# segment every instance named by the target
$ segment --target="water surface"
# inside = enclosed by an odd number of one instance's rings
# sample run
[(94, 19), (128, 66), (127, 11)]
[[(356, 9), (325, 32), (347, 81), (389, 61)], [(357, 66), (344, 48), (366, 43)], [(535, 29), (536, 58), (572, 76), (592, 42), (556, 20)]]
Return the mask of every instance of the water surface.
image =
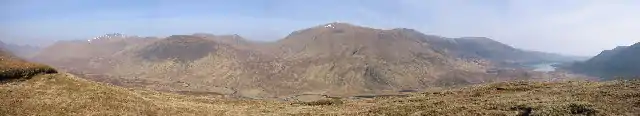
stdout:
[(535, 69), (532, 70), (537, 71), (544, 72), (548, 72), (555, 71), (556, 68), (551, 65), (557, 64), (555, 63), (541, 63), (543, 64), (539, 64), (531, 65), (531, 67)]

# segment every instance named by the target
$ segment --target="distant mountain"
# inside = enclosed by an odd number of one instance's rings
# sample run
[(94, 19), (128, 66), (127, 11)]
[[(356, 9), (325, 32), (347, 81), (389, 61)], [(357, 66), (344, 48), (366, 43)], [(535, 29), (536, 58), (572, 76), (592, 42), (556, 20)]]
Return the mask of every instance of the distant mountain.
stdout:
[(86, 67), (90, 64), (95, 64), (95, 62), (104, 62), (101, 60), (105, 60), (109, 57), (119, 52), (127, 49), (131, 49), (135, 46), (148, 43), (156, 40), (156, 38), (148, 37), (126, 36), (119, 34), (108, 34), (85, 40), (59, 41), (43, 49), (31, 59), (35, 61), (49, 64), (53, 66), (57, 66), (72, 67), (76, 69), (81, 69), (86, 68), (91, 69), (91, 67)]
[(192, 36), (200, 37), (218, 42), (227, 44), (238, 45), (245, 45), (250, 43), (249, 41), (239, 35), (235, 34), (231, 35), (216, 35), (204, 33), (194, 33), (196, 34), (192, 34)]
[(5, 45), (4, 43), (0, 41), (0, 57), (10, 59), (12, 59), (16, 57), (10, 52), (6, 50), (5, 51), (5, 47), (4, 49)]
[(640, 42), (630, 46), (619, 46), (614, 49), (610, 50), (606, 50), (602, 52), (598, 55), (588, 60), (583, 62), (578, 62), (562, 68), (580, 73), (582, 73), (603, 78), (604, 79), (634, 78), (640, 78)]
[(111, 39), (118, 39), (127, 38), (127, 36), (123, 34), (119, 33), (109, 33), (111, 34), (107, 34), (95, 37), (87, 40), (88, 42), (103, 41), (107, 41)]
[[(295, 32), (280, 41), (264, 45), (266, 50), (242, 49), (243, 46), (250, 48), (255, 45), (246, 45), (236, 36), (240, 42), (220, 41), (223, 36), (201, 35), (187, 35), (171, 36), (130, 51), (123, 51), (121, 55), (116, 57), (121, 63), (112, 71), (104, 73), (119, 77), (129, 77), (146, 78), (150, 80), (159, 80), (163, 78), (171, 78), (155, 82), (160, 85), (166, 85), (189, 90), (197, 90), (207, 88), (229, 87), (236, 89), (238, 94), (245, 96), (264, 97), (297, 94), (301, 92), (317, 92), (335, 95), (350, 95), (362, 93), (378, 93), (384, 90), (419, 88), (430, 86), (440, 81), (446, 81), (453, 84), (476, 83), (493, 80), (480, 66), (450, 58), (443, 54), (434, 52), (420, 43), (415, 43), (417, 38), (409, 38), (396, 31), (367, 28), (343, 23), (331, 23)], [(185, 87), (178, 87), (176, 83), (186, 83), (199, 88)], [(463, 75), (477, 75), (475, 76), (461, 76)]]
[(20, 45), (4, 43), (0, 41), (0, 48), (7, 50), (8, 52), (12, 52), (15, 56), (23, 58), (30, 58), (32, 57), (39, 52), (42, 48), (36, 46), (26, 45)]
[(571, 56), (567, 56), (558, 54), (533, 51), (519, 49), (485, 37), (471, 37), (449, 38), (431, 35), (426, 35), (412, 29), (398, 28), (399, 29), (394, 29), (415, 37), (424, 38), (420, 41), (424, 41), (431, 44), (434, 50), (461, 58), (470, 59), (481, 59), (490, 61), (497, 65), (506, 66), (522, 67), (524, 65), (547, 63), (552, 63), (571, 62), (585, 59), (586, 58)]

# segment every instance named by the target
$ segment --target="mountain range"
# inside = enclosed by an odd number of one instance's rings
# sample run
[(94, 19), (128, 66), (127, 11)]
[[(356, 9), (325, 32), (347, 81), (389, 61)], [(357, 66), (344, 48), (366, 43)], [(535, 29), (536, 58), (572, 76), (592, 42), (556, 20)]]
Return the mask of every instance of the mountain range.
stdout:
[(402, 29), (411, 33), (416, 36), (426, 38), (428, 42), (433, 44), (434, 49), (441, 51), (445, 51), (452, 55), (462, 58), (481, 59), (485, 59), (491, 61), (495, 63), (507, 65), (518, 65), (520, 66), (532, 64), (547, 63), (555, 63), (570, 62), (582, 59), (581, 57), (573, 56), (568, 56), (557, 54), (526, 50), (518, 49), (500, 42), (484, 37), (472, 37), (450, 38), (429, 35), (425, 35), (417, 31), (410, 29)]
[(41, 48), (37, 46), (25, 45), (7, 44), (9, 43), (0, 42), (0, 48), (2, 48), (9, 52), (12, 52), (12, 54), (18, 57), (25, 58), (30, 58), (37, 54), (42, 48)]
[[(449, 115), (639, 115), (640, 101), (638, 87), (640, 81), (619, 81), (597, 82), (574, 81), (562, 82), (504, 82), (466, 87), (456, 89), (432, 90), (398, 96), (379, 96), (372, 99), (348, 99), (336, 97), (330, 97), (314, 101), (279, 101), (236, 99), (224, 99), (200, 96), (199, 94), (177, 94), (134, 88), (124, 88), (103, 83), (93, 82), (68, 73), (57, 73), (54, 69), (42, 70), (32, 67), (32, 63), (21, 60), (0, 49), (0, 94), (0, 114), (7, 115), (209, 115), (213, 116), (228, 115), (339, 115), (424, 115), (428, 116)], [(4, 75), (7, 74), (28, 74), (19, 72), (33, 72), (28, 75)], [(6, 65), (8, 64), (24, 64), (22, 65)]]
[(520, 50), (487, 38), (448, 38), (426, 35), (412, 29), (401, 28), (385, 30), (354, 25), (346, 23), (328, 23), (309, 28), (295, 31), (279, 41), (262, 43), (248, 41), (238, 35), (217, 35), (198, 33), (190, 35), (175, 35), (164, 38), (128, 36), (117, 36), (89, 41), (62, 41), (49, 46), (33, 58), (34, 61), (45, 63), (66, 71), (79, 74), (89, 79), (112, 83), (123, 86), (151, 88), (166, 91), (198, 91), (254, 98), (270, 98), (288, 96), (299, 94), (323, 94), (337, 96), (350, 96), (362, 94), (377, 94), (441, 86), (450, 86), (512, 80), (550, 80), (550, 78), (569, 78), (573, 76), (550, 76), (549, 74), (518, 69), (502, 69), (498, 66), (505, 64), (555, 61), (545, 56), (550, 54)]

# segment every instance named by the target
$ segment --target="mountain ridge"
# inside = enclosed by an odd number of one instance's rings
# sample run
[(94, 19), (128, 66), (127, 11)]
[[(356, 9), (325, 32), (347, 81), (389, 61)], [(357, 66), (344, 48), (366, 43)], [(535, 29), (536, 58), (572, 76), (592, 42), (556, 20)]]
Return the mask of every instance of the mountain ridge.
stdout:
[[(41, 61), (66, 70), (100, 76), (88, 77), (97, 80), (111, 80), (132, 86), (141, 86), (166, 91), (207, 91), (236, 94), (232, 96), (245, 96), (267, 98), (292, 95), (307, 92), (314, 92), (332, 95), (345, 96), (364, 94), (383, 93), (387, 91), (444, 86), (471, 84), (510, 80), (544, 79), (550, 77), (543, 73), (529, 72), (525, 70), (490, 71), (494, 67), (488, 61), (463, 59), (446, 51), (459, 46), (455, 44), (437, 49), (441, 43), (451, 42), (450, 38), (426, 35), (412, 29), (401, 28), (385, 30), (354, 25), (346, 23), (328, 23), (292, 32), (292, 33), (283, 39), (270, 43), (261, 43), (243, 42), (243, 38), (237, 35), (228, 36), (197, 33), (189, 35), (177, 35), (145, 41), (127, 42), (137, 39), (109, 39), (113, 41), (87, 44), (83, 43), (77, 45), (86, 47), (86, 51), (76, 52), (68, 48), (48, 48), (50, 57), (46, 54), (40, 55)], [(71, 58), (55, 52), (67, 51), (81, 57)], [(56, 55), (63, 59), (74, 59), (64, 62), (56, 61)], [(107, 51), (103, 48), (114, 48)]]
[(29, 59), (28, 58), (34, 57), (34, 55), (38, 54), (39, 51), (43, 49), (42, 48), (38, 46), (26, 45), (18, 45), (14, 44), (6, 43), (0, 41), (0, 47), (8, 52), (12, 52), (12, 54), (18, 57)]
[(630, 46), (619, 46), (611, 50), (605, 50), (596, 56), (588, 60), (583, 62), (579, 62), (562, 67), (563, 69), (575, 72), (594, 76), (599, 77), (606, 80), (617, 79), (629, 79), (640, 78), (640, 72), (637, 71), (640, 70), (640, 60), (637, 58), (640, 57), (640, 41)]

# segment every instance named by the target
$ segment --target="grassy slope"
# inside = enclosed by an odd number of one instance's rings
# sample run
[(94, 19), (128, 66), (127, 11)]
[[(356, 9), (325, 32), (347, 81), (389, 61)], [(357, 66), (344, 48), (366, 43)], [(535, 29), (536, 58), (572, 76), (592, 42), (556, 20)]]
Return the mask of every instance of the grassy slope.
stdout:
[(20, 59), (16, 57), (11, 54), (0, 49), (0, 81), (12, 80), (17, 79), (22, 79), (31, 77), (38, 74), (49, 73), (56, 73), (56, 70), (48, 66), (34, 63), (30, 63)]
[(22, 82), (13, 82), (0, 85), (0, 105), (0, 114), (11, 115), (210, 115), (261, 114), (260, 110), (261, 104), (267, 104), (270, 102), (262, 101), (227, 101), (204, 98), (188, 97), (172, 94), (149, 91), (128, 89), (93, 82), (78, 78), (65, 74), (50, 74), (46, 75), (41, 75)]
[(538, 83), (526, 82), (499, 83), (465, 88), (456, 90), (423, 93), (410, 97), (404, 98), (384, 99), (377, 101), (376, 106), (367, 113), (382, 114), (400, 114), (407, 115), (411, 114), (434, 115), (513, 115), (526, 113), (532, 115), (640, 115), (640, 81), (587, 82)]
[(451, 90), (415, 94), (409, 97), (385, 98), (379, 98), (368, 100), (332, 100), (309, 103), (298, 103), (263, 101), (235, 100), (224, 100), (186, 96), (142, 90), (127, 89), (89, 81), (65, 74), (49, 74), (37, 76), (27, 81), (0, 84), (0, 114), (11, 115), (377, 115), (381, 114), (392, 115), (409, 115), (413, 114), (430, 115), (514, 115), (528, 112), (533, 115), (563, 115), (574, 114), (617, 115), (640, 115), (640, 81), (583, 82), (543, 83), (522, 82), (498, 83)]

